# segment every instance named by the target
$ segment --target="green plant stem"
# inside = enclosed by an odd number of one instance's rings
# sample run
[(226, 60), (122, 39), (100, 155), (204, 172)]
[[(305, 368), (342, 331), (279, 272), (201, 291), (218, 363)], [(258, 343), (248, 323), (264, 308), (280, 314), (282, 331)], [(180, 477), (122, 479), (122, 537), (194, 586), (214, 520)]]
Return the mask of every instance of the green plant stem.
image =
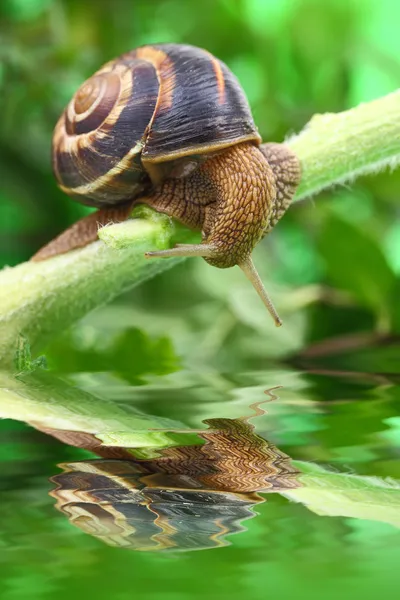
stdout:
[[(132, 216), (140, 217), (121, 224), (105, 227), (99, 233), (100, 240), (85, 248), (38, 263), (24, 263), (14, 268), (7, 268), (0, 272), (0, 359), (3, 365), (12, 362), (18, 335), (23, 333), (33, 346), (43, 345), (49, 336), (67, 327), (93, 309), (109, 301), (124, 291), (173, 266), (178, 261), (171, 259), (144, 259), (145, 250), (169, 247), (177, 238), (177, 226), (173, 220), (147, 209), (141, 209)], [(301, 161), (303, 177), (295, 200), (307, 197), (335, 184), (354, 179), (357, 175), (376, 172), (389, 165), (393, 167), (400, 161), (400, 90), (382, 98), (338, 114), (315, 115), (299, 135), (291, 138), (287, 143), (296, 153)], [(179, 242), (192, 241), (195, 235), (180, 227)]]
[(388, 166), (394, 168), (400, 163), (400, 89), (386, 96), (338, 114), (315, 114), (300, 134), (288, 140), (288, 144), (301, 160), (302, 168), (302, 179), (295, 200), (299, 200), (314, 194), (333, 185), (350, 181), (361, 175), (375, 173)]
[(43, 344), (54, 332), (61, 331), (99, 305), (106, 303), (123, 292), (178, 263), (182, 259), (158, 260), (146, 260), (144, 256), (145, 250), (168, 248), (176, 228), (171, 219), (142, 208), (138, 213), (146, 213), (147, 218), (133, 219), (121, 224), (106, 227), (99, 233), (108, 242), (99, 241), (81, 249), (41, 262), (26, 262), (14, 268), (6, 268), (0, 274), (0, 362), (4, 368), (13, 362), (19, 333), (24, 335), (34, 347)]

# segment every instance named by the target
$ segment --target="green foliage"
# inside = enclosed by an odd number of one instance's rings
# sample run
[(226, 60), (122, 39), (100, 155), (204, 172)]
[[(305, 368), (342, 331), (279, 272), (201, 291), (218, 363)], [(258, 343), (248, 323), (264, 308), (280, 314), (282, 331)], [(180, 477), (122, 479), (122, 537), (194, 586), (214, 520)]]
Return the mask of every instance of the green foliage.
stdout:
[[(121, 255), (128, 256), (129, 248), (113, 249), (113, 230), (104, 232), (104, 261), (97, 272), (96, 294), (103, 305), (90, 314), (78, 270), (67, 284), (76, 291), (84, 318), (71, 328), (64, 318), (63, 294), (51, 294), (52, 277), (61, 281), (55, 267), (49, 264), (36, 280), (37, 289), (48, 290), (39, 311), (29, 311), (30, 271), (23, 265), (9, 295), (8, 314), (25, 319), (24, 328), (36, 335), (38, 319), (53, 311), (59, 336), (46, 346), (30, 349), (30, 337), (19, 339), (14, 374), (0, 372), (0, 459), (1, 463), (0, 596), (5, 600), (87, 598), (124, 600), (136, 595), (175, 600), (205, 598), (264, 599), (266, 594), (313, 599), (392, 597), (399, 584), (398, 488), (391, 478), (400, 479), (400, 371), (398, 333), (400, 329), (400, 230), (398, 226), (400, 169), (363, 177), (292, 207), (277, 229), (258, 246), (254, 260), (285, 322), (280, 330), (274, 328), (258, 298), (238, 270), (219, 271), (194, 258), (165, 272), (137, 257), (152, 245), (181, 241), (183, 232), (166, 220), (146, 225), (145, 243), (130, 255), (118, 298), (109, 303), (108, 289)], [(0, 15), (0, 267), (25, 261), (43, 244), (88, 211), (56, 188), (49, 159), (52, 128), (73, 91), (105, 61), (140, 44), (164, 41), (200, 45), (224, 60), (242, 81), (263, 139), (280, 141), (300, 131), (313, 115), (342, 111), (388, 94), (398, 88), (400, 4), (393, 0), (207, 0), (97, 0), (1, 0)], [(268, 412), (254, 423), (257, 431), (295, 459), (306, 483), (288, 499), (271, 493), (239, 535), (231, 536), (232, 547), (215, 551), (163, 556), (111, 548), (69, 525), (64, 515), (55, 512), (48, 479), (58, 471), (57, 463), (86, 458), (89, 452), (62, 444), (34, 429), (40, 425), (89, 431), (108, 446), (135, 447), (136, 456), (152, 456), (159, 448), (193, 442), (204, 419), (216, 417), (238, 418), (252, 413), (249, 406), (266, 399), (265, 389), (280, 385), (279, 398), (264, 405)], [(87, 271), (93, 270), (92, 251), (83, 253)], [(53, 376), (36, 357), (44, 351)], [(142, 284), (126, 293), (133, 276)], [(11, 283), (14, 274), (6, 269), (1, 275)], [(9, 342), (14, 343), (18, 332), (12, 330)]]
[(109, 372), (118, 374), (121, 378), (133, 385), (143, 384), (143, 378), (147, 375), (164, 375), (178, 370), (179, 362), (174, 352), (170, 339), (165, 336), (152, 339), (144, 332), (137, 328), (127, 328), (113, 339), (106, 342), (101, 339), (93, 339), (85, 343), (77, 345), (65, 342), (61, 339), (52, 345), (51, 360), (50, 366), (61, 373), (86, 371), (95, 372)]
[(47, 361), (45, 356), (41, 356), (33, 360), (32, 359), (31, 350), (30, 345), (27, 339), (21, 333), (18, 339), (17, 346), (15, 354), (15, 368), (17, 373), (34, 371), (38, 368), (47, 368)]
[[(396, 282), (396, 277), (379, 245), (379, 241), (363, 231), (360, 226), (354, 225), (350, 222), (328, 213), (325, 223), (321, 228), (318, 249), (325, 262), (327, 279), (328, 283), (350, 292), (360, 305), (368, 308), (379, 317), (387, 320), (392, 308), (396, 311), (398, 304), (393, 296)], [(389, 301), (393, 297), (393, 304)]]

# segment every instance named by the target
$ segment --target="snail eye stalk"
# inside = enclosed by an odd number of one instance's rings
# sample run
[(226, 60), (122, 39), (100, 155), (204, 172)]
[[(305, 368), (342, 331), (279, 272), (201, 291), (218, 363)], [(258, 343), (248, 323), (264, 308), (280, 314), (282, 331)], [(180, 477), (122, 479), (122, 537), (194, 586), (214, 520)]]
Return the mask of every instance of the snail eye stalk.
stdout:
[(252, 284), (261, 299), (272, 317), (276, 326), (278, 327), (282, 326), (282, 322), (266, 290), (255, 267), (251, 257), (249, 257), (246, 261), (238, 265)]

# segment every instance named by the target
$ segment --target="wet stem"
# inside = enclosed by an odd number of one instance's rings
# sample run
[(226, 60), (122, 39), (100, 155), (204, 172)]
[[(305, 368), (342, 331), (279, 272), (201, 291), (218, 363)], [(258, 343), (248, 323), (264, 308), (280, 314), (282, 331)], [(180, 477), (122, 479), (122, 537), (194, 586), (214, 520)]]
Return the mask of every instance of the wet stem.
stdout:
[[(82, 249), (38, 263), (24, 263), (13, 268), (5, 268), (0, 273), (0, 359), (2, 366), (12, 364), (20, 334), (24, 335), (33, 347), (42, 345), (54, 333), (67, 327), (90, 311), (156, 274), (170, 268), (182, 259), (144, 259), (144, 253), (149, 250), (168, 248), (175, 242), (197, 242), (199, 237), (178, 225), (172, 219), (140, 206), (132, 213), (134, 218), (122, 223), (104, 227), (99, 232), (100, 240)], [(300, 134), (285, 141), (299, 157), (302, 167), (302, 179), (295, 201), (311, 196), (331, 186), (353, 180), (360, 175), (377, 172), (387, 167), (395, 168), (400, 161), (400, 90), (342, 113), (315, 115)]]

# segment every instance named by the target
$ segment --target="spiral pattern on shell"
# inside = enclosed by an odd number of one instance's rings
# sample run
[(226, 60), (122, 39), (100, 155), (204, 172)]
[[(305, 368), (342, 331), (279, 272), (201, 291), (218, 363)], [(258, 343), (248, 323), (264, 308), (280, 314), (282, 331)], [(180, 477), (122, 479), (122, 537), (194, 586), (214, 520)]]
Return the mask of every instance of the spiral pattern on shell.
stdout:
[[(166, 44), (138, 48), (106, 64), (82, 85), (73, 97), (57, 123), (53, 139), (53, 168), (61, 189), (81, 202), (96, 206), (106, 206), (133, 199), (161, 180), (155, 176), (159, 163), (173, 163), (185, 156), (207, 155), (243, 141), (253, 141), (257, 144), (261, 142), (244, 93), (235, 77), (223, 63), (204, 50), (190, 46)], [(161, 177), (165, 177), (169, 169), (162, 168)]]

